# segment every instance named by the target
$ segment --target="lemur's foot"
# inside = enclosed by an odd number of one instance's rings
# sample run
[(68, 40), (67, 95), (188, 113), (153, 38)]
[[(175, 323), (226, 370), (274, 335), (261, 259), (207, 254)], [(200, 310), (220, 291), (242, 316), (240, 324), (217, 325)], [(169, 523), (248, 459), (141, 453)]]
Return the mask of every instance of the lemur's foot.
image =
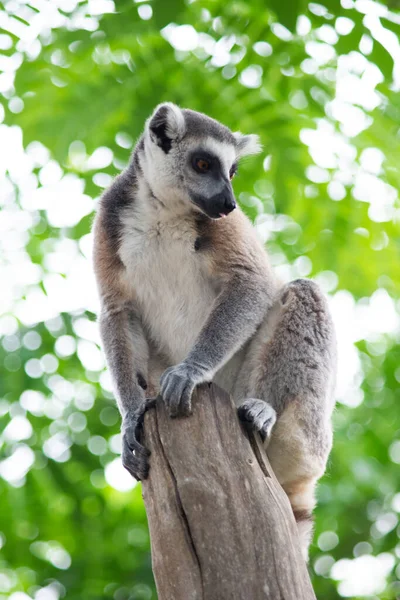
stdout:
[(147, 411), (155, 406), (155, 400), (151, 399), (143, 403), (134, 411), (124, 417), (122, 425), (122, 461), (123, 465), (134, 478), (138, 480), (143, 480), (148, 477), (149, 469), (149, 460), (150, 452), (142, 445), (140, 441), (142, 437), (143, 429), (144, 416)]
[(259, 432), (263, 441), (269, 436), (276, 421), (276, 413), (270, 404), (263, 400), (250, 398), (244, 401), (238, 408), (238, 415), (240, 420), (249, 428)]

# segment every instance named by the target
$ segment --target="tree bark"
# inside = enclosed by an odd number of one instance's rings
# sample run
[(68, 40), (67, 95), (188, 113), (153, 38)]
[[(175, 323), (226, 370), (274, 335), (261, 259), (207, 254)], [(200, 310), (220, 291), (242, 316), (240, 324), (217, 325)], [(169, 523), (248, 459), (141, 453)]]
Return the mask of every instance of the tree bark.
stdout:
[(143, 493), (150, 529), (153, 570), (160, 600), (315, 600), (306, 565), (300, 552), (295, 521), (286, 495), (275, 478), (258, 435), (248, 435), (241, 426), (232, 401), (227, 393), (213, 384), (200, 386), (194, 394), (192, 415), (188, 418), (170, 419), (162, 401), (158, 398), (155, 410), (150, 410), (145, 417), (145, 444), (151, 452), (149, 478), (143, 482)]

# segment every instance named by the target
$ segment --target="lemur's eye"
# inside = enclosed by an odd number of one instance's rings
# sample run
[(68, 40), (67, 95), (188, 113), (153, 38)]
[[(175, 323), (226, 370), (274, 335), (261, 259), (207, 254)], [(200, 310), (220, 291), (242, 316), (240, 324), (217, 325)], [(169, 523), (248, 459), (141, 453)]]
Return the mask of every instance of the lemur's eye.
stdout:
[(235, 175), (237, 171), (237, 167), (235, 163), (231, 168), (229, 174), (231, 181)]
[(210, 167), (210, 162), (205, 159), (201, 158), (195, 158), (194, 161), (194, 166), (197, 171), (201, 173), (205, 173), (209, 171)]

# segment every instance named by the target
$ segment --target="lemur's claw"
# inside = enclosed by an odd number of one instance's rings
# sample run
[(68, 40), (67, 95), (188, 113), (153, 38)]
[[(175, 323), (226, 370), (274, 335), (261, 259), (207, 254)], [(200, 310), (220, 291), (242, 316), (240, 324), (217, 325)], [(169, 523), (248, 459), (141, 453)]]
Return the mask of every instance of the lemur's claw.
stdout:
[(149, 469), (149, 460), (150, 452), (141, 444), (141, 440), (143, 431), (144, 414), (149, 410), (155, 406), (155, 399), (149, 399), (131, 414), (127, 414), (123, 420), (122, 427), (122, 461), (123, 465), (134, 478), (138, 480), (143, 480), (148, 477)]
[(191, 369), (187, 365), (179, 364), (166, 370), (161, 377), (160, 384), (160, 391), (163, 399), (167, 406), (170, 417), (187, 416), (191, 414), (191, 398), (195, 385), (195, 379)]
[(271, 432), (272, 428), (276, 421), (276, 412), (270, 404), (262, 400), (250, 398), (246, 400), (239, 406), (238, 411), (239, 419), (249, 428), (259, 432), (263, 441), (268, 438)]

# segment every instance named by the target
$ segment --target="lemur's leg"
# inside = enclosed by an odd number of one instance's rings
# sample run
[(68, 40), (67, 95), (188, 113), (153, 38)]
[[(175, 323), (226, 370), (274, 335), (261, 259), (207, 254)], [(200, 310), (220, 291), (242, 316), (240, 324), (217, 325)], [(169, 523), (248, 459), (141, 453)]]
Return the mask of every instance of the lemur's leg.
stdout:
[(284, 287), (280, 297), (253, 339), (249, 347), (236, 383), (234, 395), (239, 407), (239, 417), (253, 428), (259, 430), (268, 445), (267, 453), (276, 476), (289, 497), (298, 526), (303, 554), (307, 557), (312, 531), (312, 511), (315, 505), (314, 490), (316, 482), (324, 473), (332, 438), (330, 419), (333, 407), (333, 393), (336, 365), (335, 336), (326, 300), (315, 283), (305, 280), (297, 280)]

